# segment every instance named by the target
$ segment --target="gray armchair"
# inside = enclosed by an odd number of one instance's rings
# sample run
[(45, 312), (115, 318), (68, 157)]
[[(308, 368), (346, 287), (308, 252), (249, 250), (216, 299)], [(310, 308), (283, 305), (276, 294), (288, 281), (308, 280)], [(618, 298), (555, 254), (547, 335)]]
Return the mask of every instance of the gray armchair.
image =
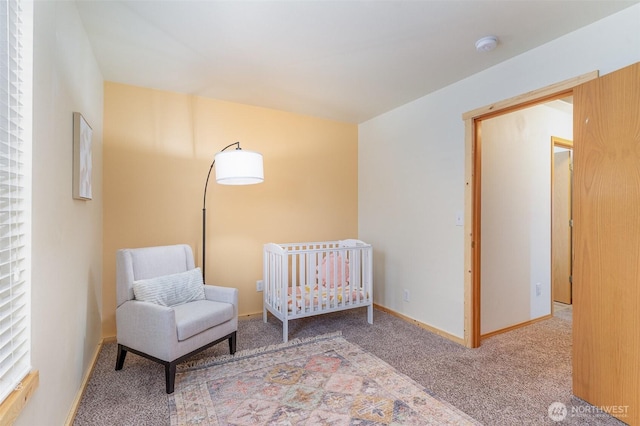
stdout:
[(116, 316), (118, 348), (116, 370), (122, 369), (128, 351), (165, 365), (166, 393), (174, 393), (176, 365), (194, 354), (228, 339), (231, 354), (235, 353), (238, 318), (238, 289), (203, 284), (200, 270), (195, 268), (191, 247), (187, 245), (166, 246), (118, 250), (116, 255), (117, 285), (117, 303)]

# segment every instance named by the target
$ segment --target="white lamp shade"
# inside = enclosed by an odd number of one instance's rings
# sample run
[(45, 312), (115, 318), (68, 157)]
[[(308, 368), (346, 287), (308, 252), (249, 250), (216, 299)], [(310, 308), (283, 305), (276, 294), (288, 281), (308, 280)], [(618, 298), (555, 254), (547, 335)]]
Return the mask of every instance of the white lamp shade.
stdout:
[(216, 180), (219, 184), (232, 185), (245, 185), (261, 183), (264, 179), (263, 168), (263, 155), (257, 152), (236, 149), (234, 150), (218, 152), (215, 156), (215, 164)]

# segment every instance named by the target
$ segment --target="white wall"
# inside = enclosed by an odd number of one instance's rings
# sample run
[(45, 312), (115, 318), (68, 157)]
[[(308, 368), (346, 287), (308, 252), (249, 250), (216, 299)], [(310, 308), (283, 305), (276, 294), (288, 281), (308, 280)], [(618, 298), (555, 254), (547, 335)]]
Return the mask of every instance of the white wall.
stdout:
[[(482, 121), (481, 234), (482, 238), (481, 279), (481, 335), (551, 314), (551, 163), (552, 148), (551, 135), (572, 140), (573, 117), (571, 112), (545, 105), (538, 105)], [(540, 283), (540, 294), (536, 293), (536, 283)]]
[[(64, 424), (101, 337), (102, 215), (102, 140), (103, 82), (74, 3), (58, 1), (39, 1), (34, 4), (33, 167), (32, 285), (32, 365), (40, 372), (40, 385), (17, 421), (16, 425), (57, 425)], [(81, 112), (93, 129), (93, 201), (72, 200), (72, 114), (75, 110)]]
[[(464, 337), (464, 241), (463, 228), (455, 225), (455, 212), (464, 210), (464, 129), (462, 113), (596, 70), (605, 74), (640, 60), (640, 6), (638, 4), (602, 20), (366, 122), (359, 126), (359, 238), (373, 244), (375, 268), (374, 302), (459, 337)], [(410, 302), (402, 301), (402, 289), (409, 289)], [(470, 55), (477, 54), (470, 39)]]

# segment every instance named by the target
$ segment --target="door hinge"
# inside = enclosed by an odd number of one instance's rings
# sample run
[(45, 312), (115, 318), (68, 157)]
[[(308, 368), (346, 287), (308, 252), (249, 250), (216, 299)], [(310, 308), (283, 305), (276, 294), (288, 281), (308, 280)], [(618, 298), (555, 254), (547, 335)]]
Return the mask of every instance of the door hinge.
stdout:
[(570, 274), (569, 279), (570, 284), (574, 283), (573, 282), (572, 279), (572, 274), (571, 276)]
[(573, 227), (574, 226), (574, 222), (573, 219), (570, 219), (569, 224), (570, 227)]

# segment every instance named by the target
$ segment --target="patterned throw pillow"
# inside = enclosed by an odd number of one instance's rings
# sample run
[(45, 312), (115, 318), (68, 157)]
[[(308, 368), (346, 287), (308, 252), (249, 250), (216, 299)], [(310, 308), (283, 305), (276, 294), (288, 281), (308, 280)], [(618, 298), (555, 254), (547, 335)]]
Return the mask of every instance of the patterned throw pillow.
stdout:
[(197, 300), (205, 300), (205, 295), (202, 274), (199, 267), (185, 272), (157, 277), (149, 279), (134, 281), (133, 286), (134, 295), (136, 300), (148, 302), (170, 307)]

